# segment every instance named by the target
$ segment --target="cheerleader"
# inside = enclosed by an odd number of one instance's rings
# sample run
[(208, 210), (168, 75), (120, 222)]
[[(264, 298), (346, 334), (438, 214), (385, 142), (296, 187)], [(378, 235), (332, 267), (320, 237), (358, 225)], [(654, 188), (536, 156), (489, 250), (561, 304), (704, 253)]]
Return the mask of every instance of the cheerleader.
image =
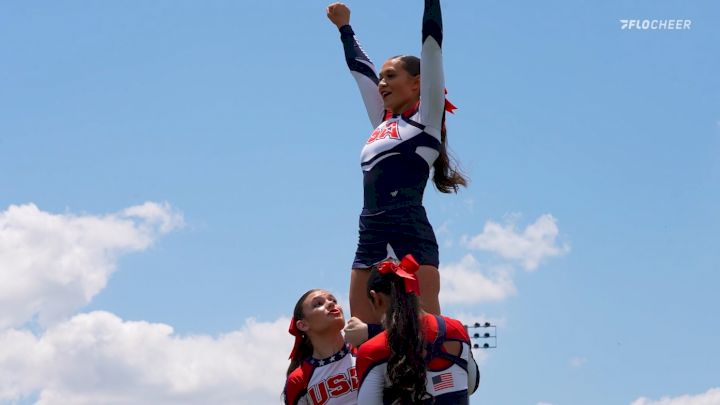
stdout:
[(423, 294), (420, 298), (423, 309), (429, 313), (440, 314), (439, 293), (440, 286), (438, 244), (422, 203), (425, 186), (432, 170), (432, 181), (438, 190), (445, 193), (456, 192), (460, 186), (466, 186), (466, 179), (454, 166), (447, 150), (447, 134), (445, 128), (445, 111), (452, 111), (455, 107), (446, 101), (442, 57), (442, 20), (439, 0), (425, 0), (422, 28), (422, 44), (421, 57), (403, 55), (390, 58), (382, 66), (378, 75), (373, 64), (360, 46), (350, 25), (350, 9), (342, 3), (333, 3), (327, 9), (327, 16), (339, 30), (347, 64), (357, 83), (373, 129), (361, 152), (361, 166), (363, 174), (364, 204), (359, 220), (359, 239), (351, 274), (349, 297), (352, 314), (365, 322), (378, 324), (365, 293), (370, 267), (385, 258), (388, 244), (400, 258), (411, 252), (420, 264), (418, 275)]
[(377, 315), (382, 317), (386, 330), (360, 346), (357, 356), (357, 372), (359, 380), (358, 403), (363, 405), (400, 404), (448, 404), (459, 405), (468, 404), (468, 397), (476, 390), (479, 383), (479, 373), (477, 365), (472, 356), (470, 338), (463, 324), (452, 318), (430, 314), (419, 308), (418, 297), (420, 288), (415, 274), (420, 266), (409, 254), (400, 262), (390, 260), (377, 265), (371, 270), (366, 290), (373, 309)]

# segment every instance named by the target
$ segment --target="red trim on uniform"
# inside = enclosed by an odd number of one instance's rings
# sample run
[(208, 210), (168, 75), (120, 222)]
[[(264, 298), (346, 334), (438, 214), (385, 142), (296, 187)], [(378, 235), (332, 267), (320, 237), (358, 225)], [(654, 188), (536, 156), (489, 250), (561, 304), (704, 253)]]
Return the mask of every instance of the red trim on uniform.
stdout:
[(357, 357), (357, 355), (359, 348), (354, 346), (350, 344), (347, 344), (347, 345), (349, 349), (349, 353), (353, 356)]
[[(416, 114), (419, 109), (420, 101), (418, 101), (413, 107), (408, 109), (402, 113), (402, 117), (407, 119), (411, 117)], [(445, 97), (444, 110), (450, 113), (454, 114), (457, 107)], [(386, 109), (384, 115), (384, 120), (390, 119), (393, 115), (393, 112)], [(445, 89), (445, 94), (447, 94), (447, 89)]]
[[(391, 353), (387, 339), (387, 331), (383, 332), (364, 343), (360, 347), (356, 359), (356, 368), (360, 386), (362, 386), (364, 380), (368, 373), (377, 365), (387, 362)], [(470, 338), (463, 324), (457, 320), (443, 316), (446, 323), (446, 329), (445, 340), (458, 341), (470, 344)], [(426, 314), (421, 320), (425, 343), (432, 343), (436, 338), (438, 331), (437, 321), (434, 315)], [(427, 368), (437, 370), (441, 370), (451, 366), (454, 362), (440, 357), (431, 360)], [(443, 347), (441, 350), (445, 351)]]
[(285, 391), (285, 405), (296, 405), (302, 397), (307, 393), (307, 388), (313, 373), (314, 369), (310, 363), (305, 360), (303, 363), (289, 374), (287, 378), (284, 393)]
[(418, 110), (420, 105), (420, 101), (418, 101), (413, 107), (409, 109), (402, 113), (402, 116), (405, 118), (409, 118), (416, 114)]
[(385, 121), (392, 117), (393, 115), (392, 111), (386, 109), (385, 111), (384, 109), (383, 121)]
[(356, 359), (356, 368), (359, 381), (359, 386), (362, 386), (364, 380), (367, 375), (374, 367), (387, 361), (391, 354), (387, 339), (387, 331), (382, 331), (381, 333), (364, 343), (359, 347)]
[[(446, 331), (444, 341), (458, 341), (470, 344), (470, 338), (463, 324), (457, 320), (442, 316), (446, 324)], [(422, 320), (423, 328), (426, 342), (432, 343), (436, 337), (438, 332), (438, 328), (437, 321), (433, 315), (426, 314)], [(435, 357), (428, 363), (427, 368), (431, 370), (442, 370), (453, 365), (453, 361), (439, 357)], [(440, 351), (447, 352), (445, 348), (441, 346)]]

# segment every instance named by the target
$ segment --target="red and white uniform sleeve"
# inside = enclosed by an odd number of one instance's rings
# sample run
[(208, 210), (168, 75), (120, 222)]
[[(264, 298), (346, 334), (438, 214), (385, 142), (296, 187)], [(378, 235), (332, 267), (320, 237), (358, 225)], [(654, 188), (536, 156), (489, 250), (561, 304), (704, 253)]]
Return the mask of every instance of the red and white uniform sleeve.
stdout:
[(387, 367), (387, 363), (384, 363), (375, 367), (367, 374), (365, 379), (358, 392), (358, 404), (377, 405), (383, 405), (383, 393), (384, 389), (388, 384), (386, 383)]
[(284, 401), (285, 405), (309, 405), (306, 397), (308, 381), (307, 368), (297, 367), (287, 378), (284, 390)]
[(357, 372), (359, 381), (358, 400), (358, 404), (383, 405), (383, 389), (390, 384), (387, 379), (387, 359), (389, 358), (390, 352), (387, 342), (387, 333), (384, 331), (360, 346), (357, 357)]

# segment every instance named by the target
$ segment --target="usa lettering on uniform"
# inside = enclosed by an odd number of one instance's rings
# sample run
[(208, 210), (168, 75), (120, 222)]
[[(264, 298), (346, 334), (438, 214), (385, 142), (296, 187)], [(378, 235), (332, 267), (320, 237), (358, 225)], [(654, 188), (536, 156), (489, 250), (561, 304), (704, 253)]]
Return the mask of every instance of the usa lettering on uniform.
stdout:
[(390, 137), (391, 139), (395, 139), (400, 140), (399, 132), (397, 126), (397, 121), (392, 121), (385, 124), (384, 126), (376, 128), (371, 135), (367, 142), (369, 144), (379, 139)]
[(357, 376), (356, 369), (353, 367), (348, 369), (347, 373), (343, 373), (337, 374), (326, 379), (311, 387), (308, 391), (308, 396), (312, 404), (313, 405), (322, 405), (328, 402), (330, 398), (340, 397), (352, 391), (356, 391), (359, 385)]

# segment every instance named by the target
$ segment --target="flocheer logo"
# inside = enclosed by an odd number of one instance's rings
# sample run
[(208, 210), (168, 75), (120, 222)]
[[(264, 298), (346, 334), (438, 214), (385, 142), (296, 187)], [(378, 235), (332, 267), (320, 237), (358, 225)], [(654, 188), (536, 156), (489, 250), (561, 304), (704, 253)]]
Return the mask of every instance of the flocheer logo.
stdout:
[(690, 30), (692, 25), (692, 20), (688, 19), (620, 19), (621, 26), (621, 30)]

